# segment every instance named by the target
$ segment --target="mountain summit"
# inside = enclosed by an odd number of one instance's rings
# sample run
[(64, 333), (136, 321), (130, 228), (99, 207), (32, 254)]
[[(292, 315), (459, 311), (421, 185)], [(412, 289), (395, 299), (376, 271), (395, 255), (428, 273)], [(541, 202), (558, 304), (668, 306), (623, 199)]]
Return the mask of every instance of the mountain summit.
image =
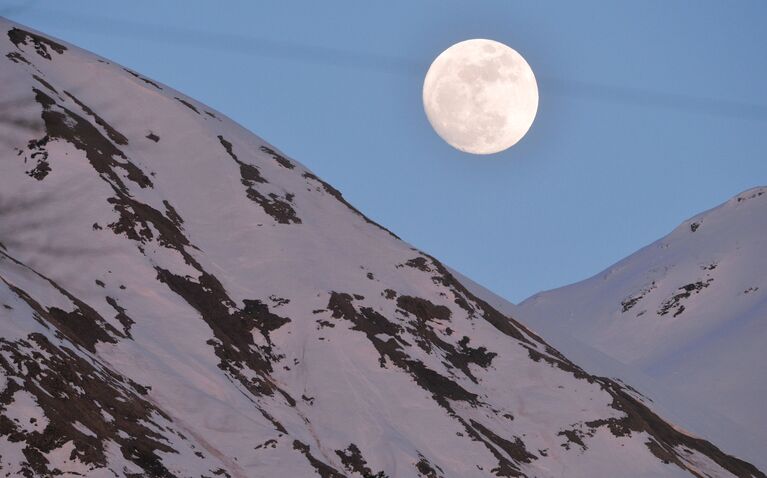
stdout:
[(1, 153), (0, 276), (0, 471), (8, 476), (304, 477), (657, 476), (766, 476), (756, 468), (667, 423), (625, 386), (582, 370), (518, 322), (476, 297), (442, 264), (366, 218), (316, 175), (215, 111), (140, 74), (11, 22), (0, 21), (4, 105)]
[[(589, 279), (566, 287), (538, 294), (524, 301), (516, 311), (523, 320), (542, 332), (558, 348), (570, 356), (570, 347), (589, 346), (651, 379), (649, 387), (641, 390), (658, 402), (681, 411), (692, 403), (726, 419), (737, 428), (720, 424), (710, 429), (711, 413), (706, 413), (684, 423), (724, 444), (745, 450), (750, 448), (749, 454), (764, 461), (767, 448), (767, 419), (763, 399), (767, 392), (767, 376), (762, 365), (767, 361), (767, 274), (767, 187), (757, 187), (743, 192), (717, 207), (688, 219), (669, 234)], [(662, 397), (670, 391), (674, 397)]]

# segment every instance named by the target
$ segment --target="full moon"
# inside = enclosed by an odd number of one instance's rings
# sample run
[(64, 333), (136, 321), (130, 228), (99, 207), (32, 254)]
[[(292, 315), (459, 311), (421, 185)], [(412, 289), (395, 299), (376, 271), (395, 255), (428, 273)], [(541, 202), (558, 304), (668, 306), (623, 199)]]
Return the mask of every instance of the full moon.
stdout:
[(533, 71), (523, 57), (513, 49), (496, 41), (484, 39), (472, 39), (455, 44), (440, 54), (431, 65), (424, 80), (423, 93), (424, 108), (429, 121), (439, 136), (458, 150), (475, 154), (490, 154), (502, 151), (516, 144), (529, 130), (536, 115), (538, 104), (538, 89)]

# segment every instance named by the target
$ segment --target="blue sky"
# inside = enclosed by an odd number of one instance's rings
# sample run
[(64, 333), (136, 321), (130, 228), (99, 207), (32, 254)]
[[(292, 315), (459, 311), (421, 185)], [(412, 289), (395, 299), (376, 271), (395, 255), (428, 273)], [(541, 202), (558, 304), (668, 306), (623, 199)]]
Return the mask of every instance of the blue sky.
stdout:
[[(122, 2), (0, 2), (0, 14), (93, 51), (169, 85), (221, 111), (318, 173), (365, 213), (407, 240), (512, 301), (590, 276), (659, 237), (690, 216), (714, 206), (748, 187), (767, 184), (767, 3), (759, 0), (734, 2), (665, 0), (630, 2), (388, 0), (384, 2), (286, 0), (278, 2), (142, 1)], [(528, 135), (508, 151), (484, 158), (455, 151), (434, 134), (422, 110), (422, 80), (433, 58), (453, 43), (470, 38), (490, 38), (510, 45), (525, 57), (539, 79), (539, 114)]]

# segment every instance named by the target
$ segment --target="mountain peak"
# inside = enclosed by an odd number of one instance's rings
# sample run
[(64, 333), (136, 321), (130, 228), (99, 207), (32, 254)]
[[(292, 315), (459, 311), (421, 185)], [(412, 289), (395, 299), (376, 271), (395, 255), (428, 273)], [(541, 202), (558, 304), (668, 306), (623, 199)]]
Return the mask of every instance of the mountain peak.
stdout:
[[(767, 228), (767, 187), (756, 187), (740, 193), (718, 206), (686, 220), (669, 234), (585, 281), (531, 297), (518, 306), (519, 315), (542, 332), (566, 352), (581, 346), (591, 347), (630, 368), (649, 379), (646, 391), (651, 397), (673, 394), (659, 403), (682, 412), (692, 400), (706, 412), (686, 421), (689, 426), (759, 460), (767, 443), (767, 420), (759, 397), (767, 390), (764, 374), (749, 372), (751, 365), (765, 361), (763, 342), (767, 337), (764, 318), (767, 293), (764, 271), (767, 266), (767, 242), (763, 233)], [(722, 417), (726, 423), (710, 428), (714, 414)]]
[(622, 384), (583, 371), (516, 320), (476, 296), (437, 259), (416, 250), (357, 211), (332, 186), (224, 116), (166, 86), (72, 46), (4, 20), (2, 84), (17, 106), (5, 116), (0, 182), (7, 207), (0, 216), (0, 330), (0, 435), (3, 470), (23, 476), (84, 473), (90, 476), (509, 476), (658, 476), (764, 476), (757, 468), (669, 425)]

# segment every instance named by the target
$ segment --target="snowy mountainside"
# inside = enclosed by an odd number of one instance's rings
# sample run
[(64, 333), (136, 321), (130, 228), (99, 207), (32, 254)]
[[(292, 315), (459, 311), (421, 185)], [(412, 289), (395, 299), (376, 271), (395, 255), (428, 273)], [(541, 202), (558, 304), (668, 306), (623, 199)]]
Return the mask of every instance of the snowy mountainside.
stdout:
[[(699, 406), (731, 422), (718, 428), (708, 429), (706, 435), (716, 439), (718, 443), (750, 450), (754, 460), (767, 464), (767, 416), (762, 399), (767, 395), (767, 374), (763, 365), (767, 358), (767, 188), (757, 187), (739, 194), (720, 206), (687, 220), (668, 235), (589, 279), (569, 286), (538, 294), (522, 302), (516, 309), (519, 318), (540, 332), (566, 353), (575, 341), (592, 348), (646, 376), (653, 382), (646, 390), (657, 401), (677, 408)], [(731, 424), (735, 425), (749, 437), (741, 446)], [(693, 428), (705, 429), (704, 416), (688, 423)], [(674, 394), (675, 398), (665, 400), (657, 397), (661, 392)]]
[(353, 208), (332, 186), (221, 114), (153, 80), (23, 26), (2, 19), (0, 80), (6, 102), (0, 134), (0, 449), (0, 473), (9, 476), (318, 476), (322, 477), (639, 476), (766, 476), (753, 466), (664, 421), (617, 382), (588, 374), (515, 320), (480, 299), (436, 259), (409, 246)]

